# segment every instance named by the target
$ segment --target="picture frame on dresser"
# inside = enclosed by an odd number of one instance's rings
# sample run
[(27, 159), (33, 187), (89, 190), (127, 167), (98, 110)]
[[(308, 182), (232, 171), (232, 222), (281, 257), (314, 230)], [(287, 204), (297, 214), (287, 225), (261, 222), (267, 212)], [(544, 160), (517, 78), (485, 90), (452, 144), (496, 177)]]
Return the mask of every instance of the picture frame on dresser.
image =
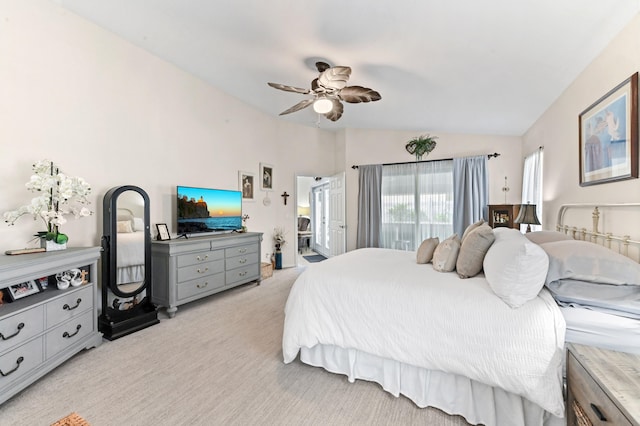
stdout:
[(156, 224), (158, 234), (156, 238), (160, 241), (170, 240), (171, 239), (167, 224), (165, 223), (158, 223), (160, 224)]
[(30, 295), (39, 293), (41, 290), (38, 284), (35, 280), (31, 280), (20, 283), (7, 287), (8, 292), (12, 301), (14, 301)]

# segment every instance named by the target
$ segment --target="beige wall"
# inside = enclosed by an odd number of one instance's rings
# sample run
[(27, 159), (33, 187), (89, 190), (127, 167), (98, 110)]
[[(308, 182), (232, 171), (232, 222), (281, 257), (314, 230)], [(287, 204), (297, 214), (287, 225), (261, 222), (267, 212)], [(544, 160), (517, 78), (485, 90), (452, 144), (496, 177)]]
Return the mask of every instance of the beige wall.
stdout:
[[(243, 205), (250, 217), (248, 230), (264, 232), (263, 254), (273, 251), (272, 234), (274, 226), (284, 226), (292, 242), (285, 247), (283, 264), (294, 265), (295, 203), (282, 204), (281, 192), (294, 193), (294, 177), (297, 172), (307, 172), (313, 175), (331, 175), (335, 170), (334, 135), (314, 128), (292, 125), (257, 111), (194, 77), (61, 8), (50, 0), (20, 0), (0, 3), (0, 168), (0, 213), (29, 203), (32, 196), (24, 187), (31, 174), (31, 163), (44, 158), (54, 160), (70, 175), (81, 176), (92, 185), (92, 217), (69, 221), (62, 230), (70, 236), (70, 245), (99, 245), (102, 226), (102, 198), (108, 189), (124, 184), (140, 186), (150, 195), (152, 224), (167, 223), (173, 232), (175, 185), (238, 189), (238, 170), (257, 173), (260, 161), (274, 165), (274, 188), (269, 208), (263, 205), (264, 192), (257, 191), (257, 201)], [(34, 233), (44, 229), (44, 224), (23, 216), (12, 228), (2, 224), (0, 231), (0, 251), (25, 247)]]
[[(640, 14), (612, 42), (580, 75), (526, 133), (523, 138), (523, 153), (528, 154), (542, 144), (544, 148), (544, 227), (549, 230), (554, 228), (559, 205), (566, 203), (591, 203), (596, 202), (607, 203), (640, 202), (640, 180), (636, 179), (586, 187), (579, 187), (578, 132), (578, 115), (610, 90), (640, 69)], [(640, 227), (637, 217), (631, 230), (637, 235)]]

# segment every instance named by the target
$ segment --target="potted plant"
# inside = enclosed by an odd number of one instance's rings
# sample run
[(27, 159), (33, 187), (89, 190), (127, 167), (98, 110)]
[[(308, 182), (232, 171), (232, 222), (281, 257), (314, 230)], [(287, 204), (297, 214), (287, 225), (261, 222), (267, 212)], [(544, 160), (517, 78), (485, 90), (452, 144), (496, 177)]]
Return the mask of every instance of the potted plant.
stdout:
[(423, 155), (426, 154), (428, 155), (436, 146), (436, 136), (431, 136), (427, 134), (416, 137), (410, 140), (405, 146), (406, 150), (411, 154), (416, 156), (417, 161), (421, 160)]

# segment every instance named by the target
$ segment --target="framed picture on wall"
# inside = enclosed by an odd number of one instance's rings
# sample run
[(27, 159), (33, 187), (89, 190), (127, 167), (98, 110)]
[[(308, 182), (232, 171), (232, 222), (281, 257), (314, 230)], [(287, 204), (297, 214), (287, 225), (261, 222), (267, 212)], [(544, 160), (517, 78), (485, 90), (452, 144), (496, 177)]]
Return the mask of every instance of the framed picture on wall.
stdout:
[(260, 169), (261, 189), (267, 191), (273, 190), (274, 184), (273, 185), (274, 180), (274, 176), (273, 174), (274, 170), (272, 165), (267, 164), (263, 163), (260, 163)]
[(242, 191), (242, 201), (254, 201), (255, 181), (255, 174), (248, 172), (240, 171), (238, 172), (239, 186), (239, 190)]
[(580, 186), (586, 186), (605, 183), (638, 177), (638, 73), (635, 73), (595, 102), (579, 115), (579, 154)]

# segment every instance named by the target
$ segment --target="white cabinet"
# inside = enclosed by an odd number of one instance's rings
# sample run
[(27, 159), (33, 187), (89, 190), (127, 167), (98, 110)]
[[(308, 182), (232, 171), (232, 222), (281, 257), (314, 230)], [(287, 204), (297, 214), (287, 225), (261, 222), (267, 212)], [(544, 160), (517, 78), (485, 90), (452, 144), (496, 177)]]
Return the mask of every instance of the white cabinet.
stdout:
[[(61, 251), (0, 257), (0, 289), (48, 276), (48, 287), (41, 292), (0, 305), (0, 404), (20, 391), (80, 351), (101, 345), (102, 335), (97, 328), (97, 261), (100, 256), (100, 247), (85, 248), (71, 248)], [(55, 274), (79, 267), (88, 272), (88, 283), (62, 290), (57, 289)]]

